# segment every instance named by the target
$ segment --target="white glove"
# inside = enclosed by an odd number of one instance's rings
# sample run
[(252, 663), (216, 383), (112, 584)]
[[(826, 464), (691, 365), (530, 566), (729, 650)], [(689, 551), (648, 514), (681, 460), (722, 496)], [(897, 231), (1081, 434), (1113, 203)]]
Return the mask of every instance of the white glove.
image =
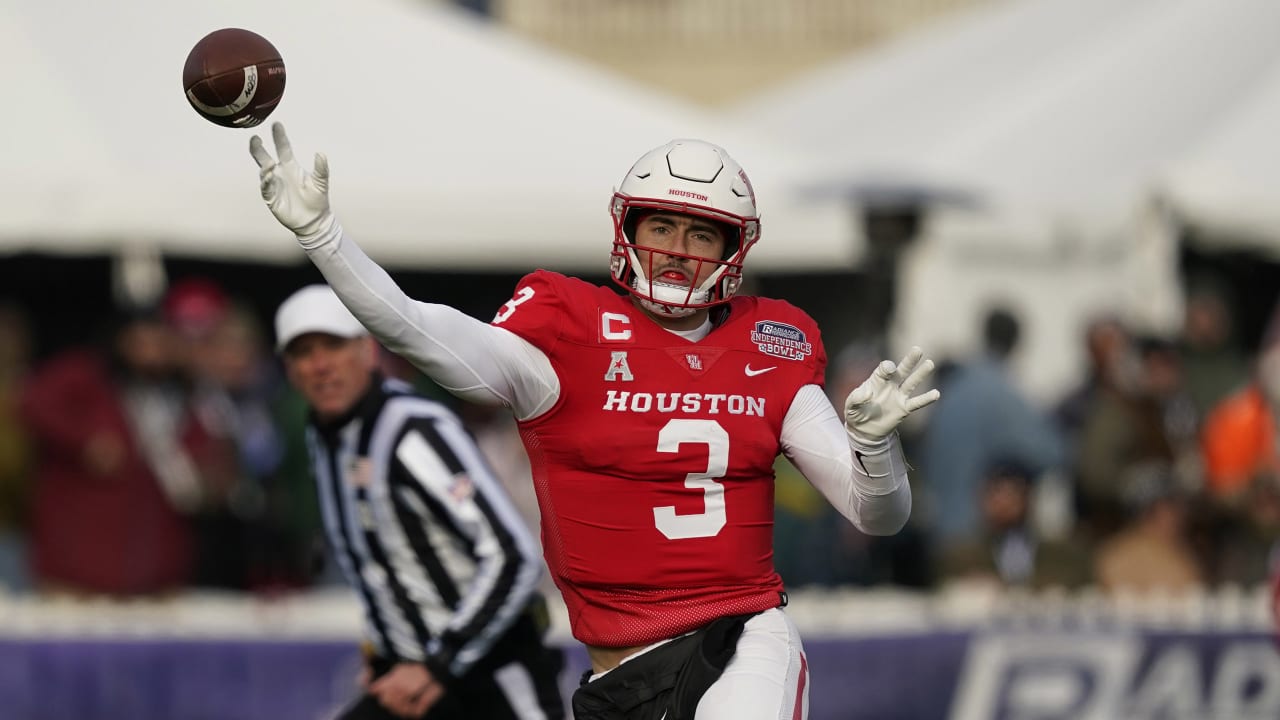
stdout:
[(250, 140), (250, 153), (260, 168), (260, 188), (263, 199), (278, 221), (299, 236), (310, 235), (321, 229), (332, 217), (328, 198), (329, 170), (327, 158), (322, 154), (315, 154), (313, 173), (306, 171), (297, 162), (284, 128), (279, 121), (271, 125), (278, 161), (266, 150), (261, 139), (255, 134)]
[(847, 432), (854, 441), (863, 445), (874, 445), (892, 433), (907, 415), (936, 401), (941, 395), (936, 388), (912, 398), (911, 393), (932, 374), (934, 367), (932, 360), (923, 359), (924, 352), (918, 347), (913, 347), (897, 366), (890, 360), (882, 361), (869, 377), (849, 394), (845, 403), (845, 421)]

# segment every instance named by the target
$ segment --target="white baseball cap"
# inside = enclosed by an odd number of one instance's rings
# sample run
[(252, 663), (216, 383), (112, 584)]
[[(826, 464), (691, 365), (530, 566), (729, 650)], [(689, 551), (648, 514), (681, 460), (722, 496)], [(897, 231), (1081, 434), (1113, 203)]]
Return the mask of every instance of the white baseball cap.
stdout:
[(292, 294), (279, 306), (275, 316), (276, 350), (281, 353), (292, 340), (307, 333), (321, 333), (346, 338), (354, 338), (367, 335), (368, 331), (351, 313), (327, 284), (314, 284), (302, 288)]

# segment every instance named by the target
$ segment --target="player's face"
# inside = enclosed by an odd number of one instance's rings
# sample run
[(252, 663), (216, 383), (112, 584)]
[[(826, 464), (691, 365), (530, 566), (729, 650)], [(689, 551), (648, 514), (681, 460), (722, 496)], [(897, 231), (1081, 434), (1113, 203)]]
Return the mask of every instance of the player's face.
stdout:
[(652, 280), (680, 286), (698, 286), (719, 267), (716, 263), (699, 263), (697, 259), (722, 260), (727, 241), (721, 228), (712, 222), (697, 217), (673, 213), (654, 213), (641, 219), (635, 230), (635, 243), (638, 247), (637, 256), (646, 275)]
[(335, 418), (348, 412), (368, 389), (377, 358), (376, 345), (369, 337), (347, 338), (321, 333), (307, 333), (291, 341), (284, 350), (283, 357), (286, 373), (290, 381), (320, 418), (326, 420)]

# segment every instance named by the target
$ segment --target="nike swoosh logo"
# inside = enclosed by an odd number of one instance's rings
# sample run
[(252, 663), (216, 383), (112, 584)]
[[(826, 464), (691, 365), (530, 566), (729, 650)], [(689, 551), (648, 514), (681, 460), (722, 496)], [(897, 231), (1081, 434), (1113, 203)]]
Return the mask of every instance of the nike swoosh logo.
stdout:
[(771, 366), (760, 369), (754, 369), (748, 364), (744, 369), (745, 374), (749, 377), (753, 377), (770, 371), (776, 369), (777, 366)]
[(855, 449), (854, 454), (855, 458), (862, 469), (864, 474), (869, 476), (869, 472), (867, 469), (863, 460), (864, 455), (859, 451)]

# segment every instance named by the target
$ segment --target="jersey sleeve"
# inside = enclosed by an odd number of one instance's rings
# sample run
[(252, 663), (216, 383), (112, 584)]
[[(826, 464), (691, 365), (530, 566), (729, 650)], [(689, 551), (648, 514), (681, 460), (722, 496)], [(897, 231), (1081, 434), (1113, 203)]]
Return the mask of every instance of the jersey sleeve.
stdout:
[(788, 302), (776, 299), (758, 298), (759, 307), (756, 311), (760, 317), (785, 324), (788, 332), (794, 335), (789, 339), (799, 344), (793, 348), (802, 362), (804, 370), (800, 385), (815, 385), (821, 388), (825, 386), (826, 378), (827, 356), (818, 325), (806, 312)]
[(568, 309), (564, 305), (563, 276), (546, 270), (539, 270), (525, 276), (518, 284), (511, 298), (497, 312), (491, 323), (515, 334), (539, 349), (549, 356), (553, 356), (555, 348), (561, 337)]
[(900, 530), (909, 518), (911, 507), (911, 494), (906, 464), (896, 432), (876, 447), (853, 448), (837, 411), (821, 390), (813, 385), (806, 385), (798, 391), (784, 420), (780, 440), (784, 453), (808, 480), (843, 515), (862, 531), (872, 535), (890, 535)]
[(461, 399), (479, 404), (499, 404), (512, 408), (519, 419), (534, 417), (555, 404), (559, 394), (559, 381), (549, 359), (528, 342), (447, 305), (415, 301), (408, 297), (385, 270), (376, 264), (336, 222), (314, 235), (298, 236), (299, 243), (344, 304), (387, 349), (407, 359), (439, 385)]
[(808, 382), (821, 388), (825, 387), (827, 363), (827, 356), (821, 334), (816, 322), (808, 315), (797, 308), (796, 312), (800, 316), (802, 324), (810, 329), (812, 352), (809, 361), (812, 374)]

